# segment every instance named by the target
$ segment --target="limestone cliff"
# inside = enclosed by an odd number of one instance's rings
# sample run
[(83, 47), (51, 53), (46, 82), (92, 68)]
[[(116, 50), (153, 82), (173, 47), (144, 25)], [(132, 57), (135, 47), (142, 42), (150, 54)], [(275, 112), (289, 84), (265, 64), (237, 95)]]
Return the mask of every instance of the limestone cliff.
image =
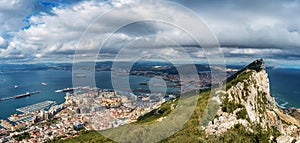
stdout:
[(209, 123), (205, 130), (206, 134), (211, 135), (220, 135), (237, 125), (243, 125), (248, 131), (253, 132), (259, 127), (265, 130), (279, 133), (276, 137), (271, 135), (269, 140), (275, 140), (278, 142), (300, 142), (300, 123), (299, 119), (294, 118), (285, 112), (281, 109), (277, 107), (275, 101), (270, 92), (269, 81), (267, 72), (266, 72), (264, 63), (262, 59), (260, 59), (252, 63), (237, 73), (227, 80), (226, 87), (226, 92), (217, 92), (222, 94), (217, 95), (222, 101), (222, 102), (215, 118), (211, 121)]

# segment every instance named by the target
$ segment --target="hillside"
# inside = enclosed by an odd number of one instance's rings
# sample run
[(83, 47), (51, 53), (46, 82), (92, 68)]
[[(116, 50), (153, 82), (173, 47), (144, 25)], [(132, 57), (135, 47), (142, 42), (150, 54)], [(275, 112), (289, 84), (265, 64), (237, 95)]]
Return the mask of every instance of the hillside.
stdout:
[[(226, 87), (226, 91), (217, 91), (211, 90), (216, 93), (212, 99), (210, 95), (210, 90), (201, 92), (197, 101), (197, 105), (190, 118), (184, 124), (181, 129), (177, 131), (172, 135), (159, 142), (250, 142), (300, 142), (300, 123), (299, 118), (294, 118), (285, 111), (277, 107), (275, 101), (270, 92), (268, 76), (263, 60), (257, 60), (238, 72), (227, 80)], [(138, 122), (133, 125), (146, 125), (157, 124), (165, 120), (165, 118), (170, 118), (171, 113), (174, 111), (174, 107), (178, 105), (178, 99), (166, 102), (159, 108), (139, 118)], [(132, 128), (127, 125), (125, 125), (109, 131), (111, 136), (127, 136), (123, 142), (132, 142), (132, 139), (139, 142), (152, 142), (146, 138), (140, 138), (145, 136), (143, 130)], [(84, 131), (79, 136), (59, 142), (114, 142), (102, 136), (100, 133), (94, 131)], [(182, 100), (184, 104), (177, 107), (183, 109), (188, 107), (192, 102), (193, 96), (188, 96)], [(160, 131), (164, 131), (165, 126), (160, 128), (156, 126), (158, 132), (147, 136), (160, 136)], [(296, 115), (297, 108), (288, 113)], [(198, 92), (188, 94), (193, 94), (198, 96)], [(221, 100), (221, 103), (216, 102)], [(103, 131), (104, 134), (108, 131)], [(171, 128), (173, 126), (167, 126)]]

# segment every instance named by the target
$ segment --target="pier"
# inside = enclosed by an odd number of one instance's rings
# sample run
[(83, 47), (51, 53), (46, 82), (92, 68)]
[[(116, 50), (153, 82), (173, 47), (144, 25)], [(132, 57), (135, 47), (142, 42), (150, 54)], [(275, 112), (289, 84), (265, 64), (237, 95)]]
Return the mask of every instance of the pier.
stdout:
[(56, 105), (56, 102), (54, 101), (43, 101), (45, 102), (41, 102), (36, 104), (31, 105), (16, 109), (18, 111), (24, 113), (28, 113), (37, 111), (42, 110), (44, 110), (48, 108), (48, 110), (51, 106)]

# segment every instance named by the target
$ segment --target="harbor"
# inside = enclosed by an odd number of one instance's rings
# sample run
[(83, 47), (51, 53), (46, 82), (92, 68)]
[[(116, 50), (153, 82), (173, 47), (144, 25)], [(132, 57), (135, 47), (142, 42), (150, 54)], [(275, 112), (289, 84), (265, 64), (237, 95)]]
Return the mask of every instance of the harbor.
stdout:
[[(20, 129), (25, 127), (26, 125), (30, 124), (34, 124), (34, 123), (39, 121), (48, 120), (48, 117), (52, 115), (51, 113), (55, 113), (58, 111), (62, 110), (62, 106), (58, 106), (55, 108), (51, 109), (52, 107), (57, 105), (56, 101), (45, 101), (34, 104), (16, 109), (18, 111), (23, 113), (19, 114), (16, 114), (18, 113), (13, 114), (9, 117), (8, 118), (9, 121), (0, 119), (0, 127), (2, 127), (6, 129), (6, 130), (15, 131), (16, 129)], [(49, 114), (43, 111), (48, 111), (51, 110), (51, 112)], [(43, 113), (40, 117), (39, 114), (39, 113)]]

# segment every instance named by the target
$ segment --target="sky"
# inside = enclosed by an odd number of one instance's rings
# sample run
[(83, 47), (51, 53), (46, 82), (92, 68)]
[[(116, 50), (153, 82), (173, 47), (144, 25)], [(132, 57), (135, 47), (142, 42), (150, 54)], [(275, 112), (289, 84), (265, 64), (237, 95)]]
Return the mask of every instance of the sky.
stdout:
[[(195, 40), (183, 30), (168, 24), (157, 21), (141, 21), (126, 25), (117, 31), (112, 31), (116, 25), (130, 21), (130, 15), (135, 14), (142, 18), (147, 18), (149, 15), (157, 17), (167, 16), (176, 21), (188, 23), (190, 21), (180, 21), (181, 17), (190, 16), (180, 10), (172, 9), (171, 5), (159, 0), (153, 5), (137, 0), (91, 0), (87, 1), (77, 0), (2, 0), (0, 3), (0, 63), (29, 63), (52, 62), (73, 62), (74, 54), (78, 54), (83, 59), (89, 59), (89, 53), (95, 52), (95, 48), (99, 48), (102, 41), (110, 34), (110, 39), (103, 45), (99, 55), (98, 60), (108, 60), (116, 58), (116, 54), (121, 51), (130, 59), (131, 55), (135, 55), (138, 53), (148, 53), (154, 55), (158, 55), (180, 59), (182, 52), (187, 52), (194, 59), (205, 59), (205, 53), (195, 46)], [(264, 58), (269, 65), (283, 67), (300, 68), (300, 2), (297, 0), (219, 0), (210, 1), (208, 0), (173, 0), (172, 3), (176, 3), (195, 12), (206, 24), (218, 41), (225, 58), (226, 63), (248, 63), (258, 58)], [(117, 11), (109, 16), (101, 19), (100, 17), (112, 10)], [(91, 37), (84, 37), (87, 31)], [(176, 46), (184, 46), (184, 51)], [(189, 25), (196, 28), (199, 25)], [(122, 51), (125, 42), (126, 49)], [(158, 9), (164, 13), (157, 13)], [(142, 40), (148, 39), (148, 43)], [(152, 46), (145, 46), (145, 43)], [(81, 39), (90, 39), (85, 41)]]

